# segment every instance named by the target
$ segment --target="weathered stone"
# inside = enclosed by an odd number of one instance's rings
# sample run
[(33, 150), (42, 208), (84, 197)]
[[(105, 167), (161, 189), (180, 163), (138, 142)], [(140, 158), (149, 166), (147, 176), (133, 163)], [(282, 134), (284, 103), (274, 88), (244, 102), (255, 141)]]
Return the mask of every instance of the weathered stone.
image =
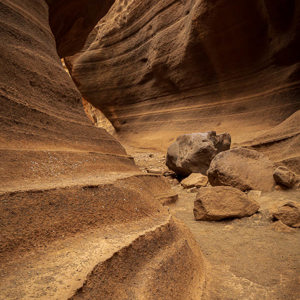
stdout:
[(228, 218), (240, 218), (252, 215), (259, 210), (259, 205), (257, 202), (250, 199), (244, 193), (237, 189), (232, 187), (207, 187), (199, 190), (197, 197), (194, 203), (194, 216), (196, 220), (216, 221)]
[(274, 179), (277, 184), (282, 185), (289, 188), (292, 188), (296, 182), (296, 175), (286, 167), (282, 166), (280, 166), (274, 171), (273, 175)]
[(199, 187), (203, 187), (207, 185), (208, 181), (208, 180), (207, 176), (203, 175), (200, 173), (192, 173), (192, 174), (188, 176), (188, 177), (181, 181), (181, 185), (185, 188)]
[(168, 205), (175, 203), (178, 199), (178, 194), (176, 193), (169, 192), (171, 193), (162, 194), (158, 196), (157, 195), (157, 200), (163, 205), (165, 206)]
[(177, 174), (183, 176), (187, 176), (193, 173), (199, 173), (206, 174), (211, 161), (218, 152), (230, 149), (231, 139), (229, 134), (225, 133), (217, 136), (215, 131), (205, 133), (197, 133), (187, 134), (179, 136), (175, 142), (168, 148), (166, 161), (166, 165)]
[(279, 220), (279, 221), (274, 222), (271, 226), (274, 231), (279, 232), (285, 232), (287, 233), (294, 232), (297, 230), (286, 225)]
[(254, 189), (254, 190), (267, 191), (271, 191), (275, 183), (273, 177), (274, 166), (270, 160), (262, 154), (254, 150), (243, 148), (237, 148), (219, 153), (212, 161), (208, 173), (209, 182), (214, 186), (218, 186), (222, 185), (227, 186), (232, 186), (238, 188), (243, 191)]
[(158, 169), (146, 169), (147, 173), (155, 174), (160, 175), (162, 174), (162, 170)]
[(255, 190), (250, 190), (247, 194), (248, 198), (252, 200), (257, 201), (261, 196), (261, 191)]
[(278, 220), (283, 221), (281, 222), (291, 227), (300, 227), (300, 205), (294, 202), (289, 202), (280, 207), (273, 213), (273, 217)]

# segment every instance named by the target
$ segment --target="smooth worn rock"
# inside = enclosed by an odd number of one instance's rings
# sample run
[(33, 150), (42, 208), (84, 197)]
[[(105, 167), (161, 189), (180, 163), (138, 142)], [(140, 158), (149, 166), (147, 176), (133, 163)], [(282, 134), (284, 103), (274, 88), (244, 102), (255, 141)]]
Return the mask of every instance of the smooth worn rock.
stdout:
[(158, 169), (146, 169), (147, 173), (155, 174), (160, 175), (162, 174), (162, 170)]
[(201, 173), (206, 175), (208, 169), (211, 161), (215, 156), (215, 155), (221, 151), (227, 150), (230, 148), (231, 138), (228, 133), (217, 135), (215, 131), (204, 133), (197, 133), (187, 134), (179, 136), (173, 144), (168, 148), (166, 160), (166, 165), (177, 174), (181, 176), (187, 176), (193, 173)]
[(185, 188), (189, 188), (196, 187), (198, 188), (206, 186), (208, 182), (208, 180), (207, 176), (203, 175), (200, 173), (192, 173), (192, 174), (188, 176), (188, 177), (181, 181), (181, 185)]
[(273, 211), (273, 217), (278, 220), (283, 221), (281, 222), (291, 227), (300, 227), (300, 205), (297, 203), (293, 202), (289, 202), (278, 208), (274, 213)]
[(256, 201), (261, 197), (261, 193), (263, 192), (255, 190), (250, 190), (247, 194), (248, 198), (252, 200)]
[(296, 229), (290, 227), (286, 225), (279, 220), (279, 221), (274, 222), (271, 226), (272, 229), (277, 232), (285, 232), (287, 233), (296, 232)]
[(257, 151), (244, 148), (237, 148), (219, 153), (212, 161), (208, 173), (209, 182), (210, 182), (212, 186), (218, 186), (222, 185), (227, 186), (232, 186), (244, 191), (253, 189), (263, 191), (271, 191), (275, 183), (273, 177), (273, 173), (274, 169), (273, 164), (267, 157)]
[(194, 203), (194, 216), (196, 220), (216, 221), (228, 218), (240, 218), (250, 216), (257, 212), (259, 208), (259, 204), (257, 202), (250, 199), (244, 193), (237, 189), (232, 187), (207, 187), (199, 190), (197, 197)]
[(171, 193), (160, 194), (162, 195), (157, 196), (157, 200), (164, 206), (169, 205), (175, 203), (178, 199), (178, 195), (179, 194), (175, 193), (169, 192)]
[(292, 188), (296, 182), (296, 175), (286, 167), (282, 166), (280, 166), (274, 171), (273, 175), (274, 179), (277, 184), (282, 185), (289, 188)]
[[(71, 73), (81, 92), (88, 101), (103, 111), (119, 132), (125, 131), (137, 143), (138, 137), (142, 139), (141, 146), (166, 143), (168, 139), (161, 140), (162, 135), (173, 138), (185, 132), (194, 132), (197, 128), (206, 131), (217, 126), (228, 128), (238, 134), (266, 129), (271, 124), (282, 121), (299, 108), (300, 81), (299, 62), (300, 11), (297, 0), (217, 0), (195, 0), (191, 1), (157, 0), (117, 0), (109, 12), (97, 25), (87, 41), (84, 50), (72, 59), (72, 68)], [(60, 18), (57, 27), (70, 25)]]

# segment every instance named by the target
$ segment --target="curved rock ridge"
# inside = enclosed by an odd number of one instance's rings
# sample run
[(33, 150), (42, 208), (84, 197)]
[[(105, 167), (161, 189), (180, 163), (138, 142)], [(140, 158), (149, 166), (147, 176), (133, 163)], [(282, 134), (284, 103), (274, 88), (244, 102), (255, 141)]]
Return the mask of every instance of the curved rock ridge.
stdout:
[[(82, 96), (69, 76), (63, 68), (57, 49), (61, 56), (76, 51), (87, 36), (87, 28), (91, 27), (98, 12), (77, 11), (82, 7), (91, 10), (90, 3), (97, 3), (95, 10), (101, 2), (102, 15), (107, 8), (109, 1), (51, 1), (50, 10), (46, 1), (0, 0), (0, 52), (0, 96), (1, 100), (0, 113), (0, 220), (1, 225), (0, 238), (0, 299), (68, 299), (82, 286), (88, 274), (100, 263), (104, 262), (114, 253), (129, 245), (137, 238), (149, 232), (153, 243), (141, 243), (141, 251), (151, 251), (150, 246), (157, 250), (163, 242), (159, 234), (151, 235), (165, 225), (165, 235), (169, 237), (170, 252), (156, 252), (156, 257), (148, 257), (148, 266), (169, 266), (168, 260), (177, 259), (174, 268), (163, 274), (166, 285), (190, 286), (192, 294), (197, 288), (197, 297), (202, 295), (204, 268), (192, 269), (181, 279), (175, 271), (191, 265), (193, 257), (195, 266), (201, 266), (203, 261), (197, 244), (193, 241), (184, 243), (191, 238), (188, 231), (181, 230), (179, 225), (171, 225), (169, 213), (156, 199), (161, 199), (170, 188), (169, 184), (159, 176), (143, 175), (118, 141), (103, 129), (94, 127), (85, 114), (82, 103)], [(130, 268), (119, 273), (135, 275)], [(49, 25), (49, 9), (50, 18), (57, 28)], [(81, 19), (81, 13), (87, 16), (87, 21)], [(179, 253), (173, 246), (178, 242)], [(176, 294), (186, 294), (183, 289)], [(180, 237), (172, 233), (181, 232)], [(157, 265), (157, 259), (163, 263)], [(133, 260), (134, 254), (128, 256)]]
[[(251, 132), (268, 128), (282, 121), (299, 108), (300, 80), (299, 61), (300, 3), (294, 0), (284, 1), (256, 0), (237, 1), (220, 0), (216, 1), (200, 0), (176, 1), (172, 0), (162, 1), (126, 1), (118, 0), (108, 14), (98, 23), (80, 54), (68, 60), (72, 75), (84, 97), (106, 115), (117, 129), (130, 141), (152, 144), (166, 148), (168, 141), (181, 133), (215, 130), (231, 132), (237, 142)], [(160, 145), (162, 137), (167, 141)]]
[[(170, 221), (152, 231), (140, 236), (129, 245), (116, 252), (106, 261), (96, 266), (88, 276), (84, 284), (70, 299), (163, 299), (201, 299), (203, 289), (205, 281), (205, 265), (201, 254), (193, 237), (181, 222), (171, 218)], [(180, 262), (183, 256), (185, 257), (185, 265)]]
[(290, 168), (297, 173), (300, 174), (300, 110), (298, 110), (288, 118), (276, 126), (275, 126), (268, 130), (266, 130), (259, 134), (251, 141), (242, 142), (243, 145), (250, 147), (267, 155), (271, 159), (280, 165), (285, 165)]
[(48, 21), (48, 7), (45, 1), (24, 2), (20, 0), (12, 1), (2, 0), (0, 4), (1, 24), (0, 33), (2, 42), (0, 46), (1, 55), (0, 60), (1, 69), (0, 76), (1, 85), (0, 92), (1, 103), (0, 112), (0, 155), (1, 159), (0, 182), (0, 191), (7, 191), (42, 188), (46, 185), (54, 183), (60, 185), (64, 181), (66, 186), (72, 184), (79, 177), (83, 180), (94, 174), (98, 176), (107, 172), (138, 172), (132, 160), (118, 141), (102, 129), (95, 128), (87, 118), (82, 107), (82, 97), (69, 76), (64, 70), (56, 51), (56, 45)]

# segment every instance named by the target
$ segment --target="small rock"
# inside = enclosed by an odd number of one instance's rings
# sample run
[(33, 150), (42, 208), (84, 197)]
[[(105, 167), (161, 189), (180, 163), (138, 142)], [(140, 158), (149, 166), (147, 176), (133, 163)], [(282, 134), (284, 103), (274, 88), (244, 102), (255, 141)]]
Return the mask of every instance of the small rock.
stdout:
[(181, 185), (185, 188), (198, 187), (198, 188), (206, 186), (208, 182), (208, 180), (207, 176), (203, 175), (200, 173), (192, 173), (192, 174), (188, 176), (188, 177), (181, 181)]
[(274, 213), (273, 211), (273, 218), (274, 218), (281, 221), (286, 225), (292, 227), (300, 227), (300, 205), (294, 202), (289, 202), (278, 208)]
[(230, 149), (231, 139), (230, 135), (227, 133), (216, 135), (215, 131), (204, 133), (197, 133), (187, 134), (179, 136), (173, 144), (168, 148), (166, 160), (166, 165), (177, 174), (181, 176), (187, 176), (193, 173), (199, 173), (206, 174), (211, 161), (218, 152)]
[(157, 198), (163, 206), (169, 205), (175, 203), (178, 199), (178, 194), (174, 193), (169, 193), (167, 194), (162, 194), (158, 196), (157, 197)]
[(194, 187), (188, 190), (190, 191), (188, 192), (193, 193), (197, 193), (198, 192), (198, 188), (196, 187)]
[(176, 173), (173, 171), (169, 170), (165, 170), (164, 172), (163, 170), (163, 176), (167, 177), (171, 177), (175, 178), (176, 177)]
[(277, 184), (282, 185), (288, 188), (292, 188), (296, 182), (296, 177), (295, 173), (294, 173), (287, 168), (283, 166), (279, 166), (274, 172), (273, 175), (274, 179)]
[(149, 157), (152, 158), (155, 156), (153, 154), (149, 154)]
[(277, 191), (281, 191), (284, 190), (284, 187), (280, 186), (281, 185), (276, 185), (274, 189)]
[(212, 186), (230, 186), (235, 187), (243, 191), (250, 190), (271, 191), (275, 184), (273, 177), (274, 167), (273, 163), (266, 157), (257, 151), (244, 148), (237, 148), (222, 152), (215, 156), (211, 163), (208, 173), (209, 182), (210, 182)]
[(162, 171), (159, 169), (146, 169), (147, 171), (147, 173), (155, 174), (160, 175), (162, 174)]
[(259, 208), (259, 204), (255, 201), (248, 198), (246, 194), (235, 188), (231, 187), (219, 186), (221, 187), (209, 187), (201, 188), (198, 193), (197, 197), (194, 203), (194, 216), (196, 220), (216, 221), (228, 218), (240, 218), (250, 216), (257, 212)]
[(279, 220), (279, 221), (274, 222), (271, 227), (272, 227), (273, 230), (277, 232), (288, 232), (286, 233), (294, 232), (297, 230), (286, 225)]
[(247, 194), (247, 195), (250, 200), (259, 201), (257, 200), (261, 197), (261, 193), (263, 192), (256, 190), (250, 190)]

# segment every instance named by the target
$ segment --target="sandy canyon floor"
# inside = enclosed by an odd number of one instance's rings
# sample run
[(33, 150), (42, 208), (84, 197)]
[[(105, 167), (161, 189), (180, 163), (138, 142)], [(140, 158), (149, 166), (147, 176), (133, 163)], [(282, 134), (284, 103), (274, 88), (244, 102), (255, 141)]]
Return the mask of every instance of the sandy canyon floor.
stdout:
[[(276, 226), (269, 211), (286, 201), (295, 201), (300, 202), (300, 192), (283, 190), (264, 193), (258, 199), (260, 206), (259, 212), (251, 217), (218, 222), (194, 221), (193, 206), (196, 195), (195, 191), (185, 189), (175, 180), (171, 181), (172, 189), (179, 197), (177, 202), (169, 206), (171, 214), (184, 222), (189, 228), (198, 242), (205, 257), (208, 262), (208, 272), (205, 299), (220, 299), (224, 300), (237, 299), (260, 299), (300, 299), (300, 230)], [(134, 157), (136, 163), (143, 172), (166, 170), (164, 153), (126, 146), (128, 153)]]

